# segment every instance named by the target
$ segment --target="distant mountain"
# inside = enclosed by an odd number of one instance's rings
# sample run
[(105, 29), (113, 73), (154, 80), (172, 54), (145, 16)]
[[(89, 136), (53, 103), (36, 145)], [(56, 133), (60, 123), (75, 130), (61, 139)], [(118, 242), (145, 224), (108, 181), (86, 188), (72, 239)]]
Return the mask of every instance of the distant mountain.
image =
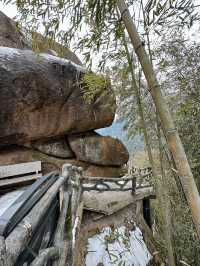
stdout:
[(100, 134), (104, 136), (108, 136), (108, 135), (119, 139), (122, 141), (127, 148), (130, 154), (134, 154), (136, 151), (140, 151), (144, 149), (144, 144), (142, 136), (139, 135), (135, 137), (132, 139), (128, 139), (127, 134), (125, 129), (124, 131), (124, 125), (123, 121), (115, 121), (111, 126), (97, 130), (96, 131)]

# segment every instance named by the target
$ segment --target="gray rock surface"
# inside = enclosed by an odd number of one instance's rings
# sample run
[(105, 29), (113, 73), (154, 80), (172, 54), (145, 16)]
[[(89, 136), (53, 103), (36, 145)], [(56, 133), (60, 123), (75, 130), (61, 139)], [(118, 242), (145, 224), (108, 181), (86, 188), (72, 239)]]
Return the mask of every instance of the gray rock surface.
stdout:
[[(20, 30), (15, 21), (8, 17), (2, 12), (0, 10), (0, 46), (23, 49), (32, 49), (32, 41), (31, 39), (32, 35), (25, 30), (26, 29)], [(34, 32), (34, 40), (37, 44), (37, 51), (45, 53), (52, 55), (58, 55), (73, 62), (77, 64), (82, 65), (81, 61), (79, 59), (69, 48), (65, 47), (58, 43), (54, 41), (50, 41), (39, 33)]]
[(123, 169), (123, 167), (104, 166), (103, 166), (91, 165), (84, 171), (84, 175), (91, 177), (120, 177), (124, 175), (125, 173), (125, 169)]
[(24, 49), (24, 48), (28, 49), (29, 47), (27, 43), (25, 41), (23, 34), (18, 29), (15, 22), (4, 14), (4, 13), (0, 11), (0, 46), (10, 47), (15, 48)]
[(119, 166), (123, 165), (128, 162), (129, 156), (128, 151), (121, 141), (108, 136), (102, 136), (94, 132), (90, 132), (90, 133), (82, 135), (77, 136), (77, 135), (72, 136), (68, 136), (69, 144), (71, 148), (75, 154), (78, 160), (87, 162), (92, 164), (108, 166)]
[(64, 59), (45, 54), (37, 54), (28, 50), (21, 50), (12, 48), (0, 47), (0, 141), (1, 145), (18, 143), (63, 135), (73, 133), (77, 133), (99, 128), (105, 127), (111, 124), (114, 118), (116, 106), (115, 103), (115, 98), (110, 87), (107, 88), (107, 93), (104, 92), (95, 96), (93, 101), (89, 104), (85, 101), (80, 83), (85, 72), (85, 69)]
[(65, 137), (60, 137), (62, 138), (53, 139), (42, 141), (36, 141), (30, 144), (31, 147), (43, 153), (54, 157), (61, 158), (73, 158), (75, 157), (66, 140)]

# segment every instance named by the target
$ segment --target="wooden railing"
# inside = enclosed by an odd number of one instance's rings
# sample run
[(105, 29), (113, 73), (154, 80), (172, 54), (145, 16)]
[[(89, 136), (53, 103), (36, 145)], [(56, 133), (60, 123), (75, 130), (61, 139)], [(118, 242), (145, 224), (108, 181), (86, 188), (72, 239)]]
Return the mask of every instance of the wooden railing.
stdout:
[[(31, 238), (35, 232), (37, 226), (55, 198), (55, 196), (59, 193), (60, 197), (61, 207), (58, 221), (52, 245), (44, 250), (40, 250), (39, 254), (35, 255), (35, 259), (32, 261), (31, 266), (41, 266), (49, 261), (53, 261), (53, 266), (76, 265), (76, 238), (80, 231), (83, 208), (83, 192), (95, 190), (99, 192), (108, 191), (131, 191), (133, 195), (135, 195), (136, 187), (136, 178), (143, 176), (151, 175), (151, 169), (134, 169), (130, 177), (118, 178), (93, 178), (83, 176), (82, 168), (75, 167), (67, 164), (63, 166), (62, 173), (57, 178), (53, 185), (44, 193), (35, 201), (35, 205), (25, 214), (22, 207), (19, 211), (24, 214), (20, 221), (19, 212), (14, 214), (18, 217), (17, 224), (14, 225), (7, 235), (3, 234), (0, 237), (0, 266), (10, 266), (15, 265), (17, 260), (21, 253), (29, 244)], [(37, 181), (27, 190), (32, 191), (34, 186), (37, 187), (36, 183), (42, 181)], [(15, 220), (11, 215), (6, 223), (10, 224), (10, 220)], [(7, 217), (0, 217), (0, 227), (1, 225), (1, 220)], [(55, 176), (55, 172), (49, 175)], [(26, 198), (28, 198), (27, 194), (26, 190)], [(36, 194), (38, 197), (38, 192)]]

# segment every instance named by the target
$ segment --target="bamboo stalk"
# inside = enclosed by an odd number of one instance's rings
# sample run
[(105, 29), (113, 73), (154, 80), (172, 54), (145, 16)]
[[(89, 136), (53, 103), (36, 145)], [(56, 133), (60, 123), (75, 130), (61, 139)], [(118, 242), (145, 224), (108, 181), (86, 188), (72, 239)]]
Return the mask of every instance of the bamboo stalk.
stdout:
[(164, 166), (164, 162), (162, 146), (161, 132), (158, 122), (157, 125), (158, 136), (159, 146), (159, 156), (160, 160), (161, 176), (161, 180), (158, 180), (158, 186), (159, 184), (158, 192), (160, 195), (161, 207), (161, 211), (163, 215), (164, 221), (164, 236), (167, 249), (168, 264), (171, 266), (176, 266), (176, 262), (174, 254), (173, 239), (172, 233), (173, 231), (171, 217), (171, 207), (169, 198), (168, 194), (169, 194), (165, 171)]
[[(124, 33), (123, 35), (123, 43), (125, 48), (127, 59), (129, 65), (132, 81), (132, 85), (136, 99), (137, 103), (138, 111), (143, 132), (145, 143), (145, 144), (147, 151), (150, 164), (152, 168), (152, 171), (155, 178), (156, 174), (157, 176), (155, 168), (154, 163), (151, 146), (149, 140), (146, 123), (145, 120), (143, 103), (141, 97), (140, 93), (140, 89), (136, 81), (135, 72), (134, 70), (135, 68), (133, 64), (133, 60), (131, 58), (127, 43), (125, 37)], [(140, 180), (144, 179), (143, 178), (141, 175)]]
[(189, 164), (181, 141), (178, 133), (175, 127), (173, 120), (166, 102), (161, 92), (160, 87), (155, 74), (153, 67), (145, 50), (143, 43), (140, 38), (135, 25), (131, 17), (130, 13), (124, 0), (118, 0), (117, 3), (118, 8), (121, 14), (122, 19), (125, 25), (130, 38), (136, 53), (141, 65), (149, 87), (150, 92), (154, 101), (158, 114), (160, 118), (163, 130), (165, 132), (170, 151), (171, 151), (179, 174), (179, 176), (187, 201), (192, 213), (194, 225), (195, 225), (198, 237), (200, 238), (200, 200), (199, 195), (193, 176), (191, 169)]

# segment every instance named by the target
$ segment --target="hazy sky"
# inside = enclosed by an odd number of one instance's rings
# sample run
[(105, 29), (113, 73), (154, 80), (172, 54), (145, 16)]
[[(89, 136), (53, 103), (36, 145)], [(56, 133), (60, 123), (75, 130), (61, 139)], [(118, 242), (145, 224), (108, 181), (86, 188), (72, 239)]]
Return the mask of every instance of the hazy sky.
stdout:
[[(1, 2), (1, 0), (0, 1), (0, 11), (1, 11), (11, 18), (13, 18), (17, 15), (17, 11), (16, 6), (12, 4), (8, 4), (6, 5)], [(193, 38), (198, 39), (200, 38), (199, 35), (200, 31), (199, 26), (200, 28), (200, 25), (196, 25), (194, 28), (189, 34), (192, 34)], [(193, 0), (193, 1), (195, 5), (199, 5), (199, 2), (200, 0)], [(200, 6), (198, 9), (200, 13)], [(146, 0), (144, 0), (145, 3)]]
[(1, 1), (0, 4), (0, 11), (1, 11), (11, 18), (14, 18), (12, 17), (16, 16), (17, 12), (17, 10), (15, 6), (15, 5), (10, 4), (6, 5), (4, 5)]
[[(0, 1), (0, 11), (1, 11), (11, 18), (14, 18), (17, 14), (17, 10), (15, 6), (11, 4), (5, 5)], [(196, 40), (200, 41), (200, 25), (196, 24), (193, 28), (188, 31), (185, 31), (185, 38), (188, 38), (192, 40)], [(194, 0), (193, 2), (198, 5), (200, 0)], [(83, 58), (79, 53), (78, 55), (81, 60), (83, 60)], [(151, 38), (153, 42), (152, 45), (154, 45), (155, 38)], [(95, 55), (94, 58), (98, 59), (98, 55)], [(200, 13), (200, 6), (199, 8), (198, 7)], [(96, 69), (95, 65), (94, 68)], [(145, 3), (146, 0), (144, 0)]]

